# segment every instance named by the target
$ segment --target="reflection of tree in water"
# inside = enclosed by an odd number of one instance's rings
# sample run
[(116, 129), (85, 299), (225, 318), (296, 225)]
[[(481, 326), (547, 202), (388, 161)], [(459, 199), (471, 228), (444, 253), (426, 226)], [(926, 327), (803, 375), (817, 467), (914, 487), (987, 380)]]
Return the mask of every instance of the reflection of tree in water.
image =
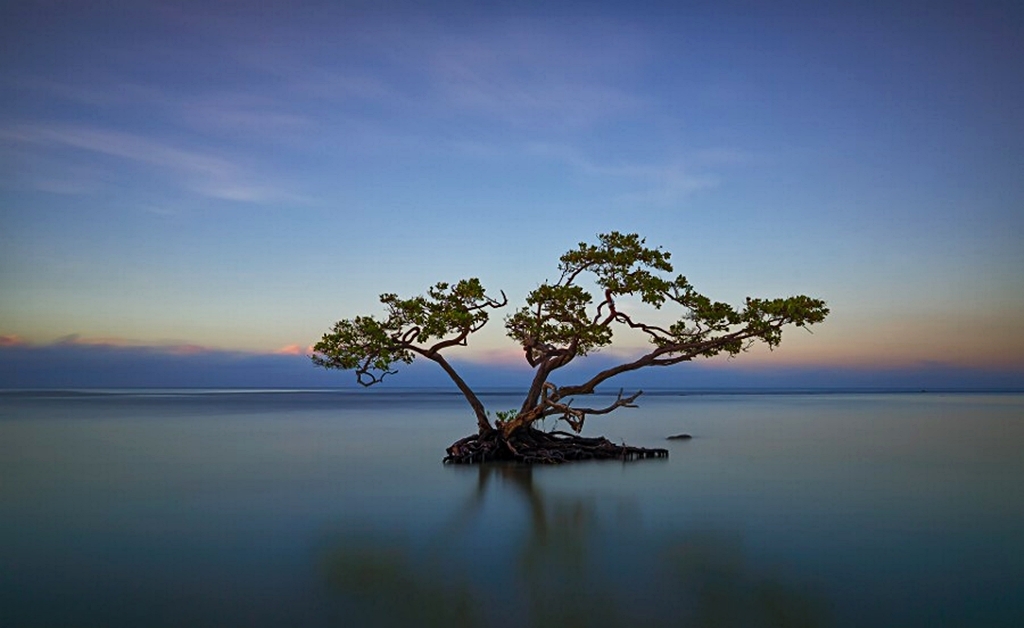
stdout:
[[(476, 491), (448, 524), (427, 541), (415, 543), (391, 536), (347, 537), (329, 550), (324, 565), (330, 582), (352, 605), (351, 625), (472, 627), (477, 626), (595, 627), (606, 626), (825, 626), (822, 601), (770, 576), (754, 572), (745, 561), (740, 537), (721, 533), (696, 533), (665, 541), (644, 533), (635, 520), (616, 520), (613, 526), (604, 526), (594, 500), (545, 496), (535, 485), (530, 467), (480, 465)], [(485, 496), (510, 490), (526, 501), (529, 523), (519, 538), (504, 525), (491, 529), (483, 516)], [(465, 543), (475, 535), (476, 543)]]

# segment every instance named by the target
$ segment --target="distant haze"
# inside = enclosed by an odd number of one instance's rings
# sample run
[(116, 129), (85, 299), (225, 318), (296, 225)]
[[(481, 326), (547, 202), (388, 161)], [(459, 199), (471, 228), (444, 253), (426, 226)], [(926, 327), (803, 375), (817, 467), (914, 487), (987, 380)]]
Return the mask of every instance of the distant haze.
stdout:
[[(306, 357), (283, 354), (270, 355), (236, 352), (175, 353), (144, 348), (53, 346), (37, 348), (0, 348), (0, 389), (81, 388), (359, 388), (352, 373), (314, 368)], [(959, 390), (1024, 389), (1024, 373), (930, 364), (913, 365), (890, 369), (849, 367), (745, 365), (741, 359), (729, 361), (699, 362), (664, 368), (648, 369), (613, 379), (603, 390), (613, 392), (620, 386), (633, 390), (765, 389), (802, 390), (808, 389)], [(492, 365), (456, 360), (455, 365), (470, 384), (481, 389), (524, 390), (528, 387), (532, 372), (525, 366)], [(427, 387), (458, 391), (443, 372), (432, 363), (420, 361), (408, 366), (400, 365), (397, 372), (371, 390), (380, 391)], [(598, 355), (584, 359), (551, 379), (560, 384), (578, 383), (612, 362), (609, 357)]]

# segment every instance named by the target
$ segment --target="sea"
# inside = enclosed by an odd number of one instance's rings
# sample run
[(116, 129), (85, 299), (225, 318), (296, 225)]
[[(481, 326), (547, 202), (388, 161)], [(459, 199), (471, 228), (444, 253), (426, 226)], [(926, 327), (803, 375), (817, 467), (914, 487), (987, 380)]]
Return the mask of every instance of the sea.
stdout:
[[(446, 446), (475, 430), (475, 420), (462, 397), (444, 390), (151, 390), (0, 391), (0, 627), (382, 626), (655, 626), (1024, 627), (1024, 394), (1017, 392), (837, 391), (647, 391), (634, 407), (590, 418), (583, 433), (633, 445), (668, 448), (668, 459), (591, 462), (539, 467), (442, 464)], [(491, 412), (518, 407), (519, 397), (506, 390), (481, 395)], [(666, 440), (683, 432), (692, 439)]]

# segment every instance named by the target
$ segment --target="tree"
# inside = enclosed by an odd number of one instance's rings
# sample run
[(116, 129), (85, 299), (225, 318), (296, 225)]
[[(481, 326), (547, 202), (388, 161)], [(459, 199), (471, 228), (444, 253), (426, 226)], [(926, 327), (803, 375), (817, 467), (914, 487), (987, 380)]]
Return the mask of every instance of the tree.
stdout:
[[(507, 334), (520, 345), (534, 374), (524, 401), (517, 411), (499, 412), (492, 421), (482, 402), (441, 353), (452, 347), (466, 345), (469, 337), (488, 323), (490, 311), (508, 305), (503, 291), (500, 298), (489, 297), (478, 278), (434, 285), (424, 296), (402, 299), (390, 292), (379, 297), (387, 312), (386, 319), (364, 316), (339, 321), (314, 347), (313, 362), (320, 367), (354, 370), (361, 385), (372, 386), (395, 372), (397, 362), (410, 363), (418, 356), (434, 361), (449, 375), (474, 411), (479, 431), (449, 446), (445, 461), (454, 463), (509, 459), (527, 462), (561, 462), (574, 459), (660, 457), (668, 451), (616, 445), (606, 439), (579, 437), (587, 416), (607, 414), (621, 407), (633, 407), (643, 391), (619, 395), (609, 404), (595, 407), (572, 405), (577, 398), (591, 395), (615, 376), (648, 367), (667, 366), (724, 353), (734, 357), (759, 342), (778, 347), (784, 325), (803, 327), (822, 322), (829, 313), (824, 301), (802, 295), (771, 299), (750, 298), (738, 309), (698, 293), (682, 274), (671, 278), (670, 252), (648, 247), (640, 235), (615, 232), (599, 235), (597, 244), (582, 243), (560, 257), (558, 281), (542, 284), (527, 295), (526, 304), (505, 319)], [(643, 354), (600, 371), (585, 381), (567, 385), (554, 384), (552, 377), (570, 362), (611, 344), (616, 327), (635, 330), (648, 338), (649, 346)], [(623, 297), (637, 299), (654, 310), (669, 305), (680, 310), (677, 320), (666, 326), (639, 321), (619, 307)], [(573, 431), (544, 432), (534, 426), (547, 417), (560, 417)]]

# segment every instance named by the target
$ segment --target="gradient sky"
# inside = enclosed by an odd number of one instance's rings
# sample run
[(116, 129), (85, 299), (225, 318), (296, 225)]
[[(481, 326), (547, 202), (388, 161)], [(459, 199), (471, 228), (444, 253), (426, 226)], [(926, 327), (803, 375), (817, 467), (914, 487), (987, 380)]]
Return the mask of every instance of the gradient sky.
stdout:
[[(142, 348), (149, 352), (302, 352), (338, 319), (378, 311), (378, 293), (417, 294), (434, 282), (475, 276), (516, 303), (543, 279), (555, 279), (558, 255), (602, 231), (634, 231), (672, 252), (676, 268), (710, 297), (739, 304), (745, 296), (813, 295), (828, 300), (834, 314), (811, 335), (794, 329), (775, 353), (743, 356), (745, 363), (890, 369), (944, 366), (1024, 374), (1024, 10), (1015, 2), (778, 3), (713, 3), (714, 8), (624, 3), (515, 3), (510, 10), (452, 3), (246, 2), (51, 2), (4, 3), (0, 22), (0, 345), (41, 350), (63, 345)], [(481, 363), (519, 359), (497, 320), (460, 355)]]

